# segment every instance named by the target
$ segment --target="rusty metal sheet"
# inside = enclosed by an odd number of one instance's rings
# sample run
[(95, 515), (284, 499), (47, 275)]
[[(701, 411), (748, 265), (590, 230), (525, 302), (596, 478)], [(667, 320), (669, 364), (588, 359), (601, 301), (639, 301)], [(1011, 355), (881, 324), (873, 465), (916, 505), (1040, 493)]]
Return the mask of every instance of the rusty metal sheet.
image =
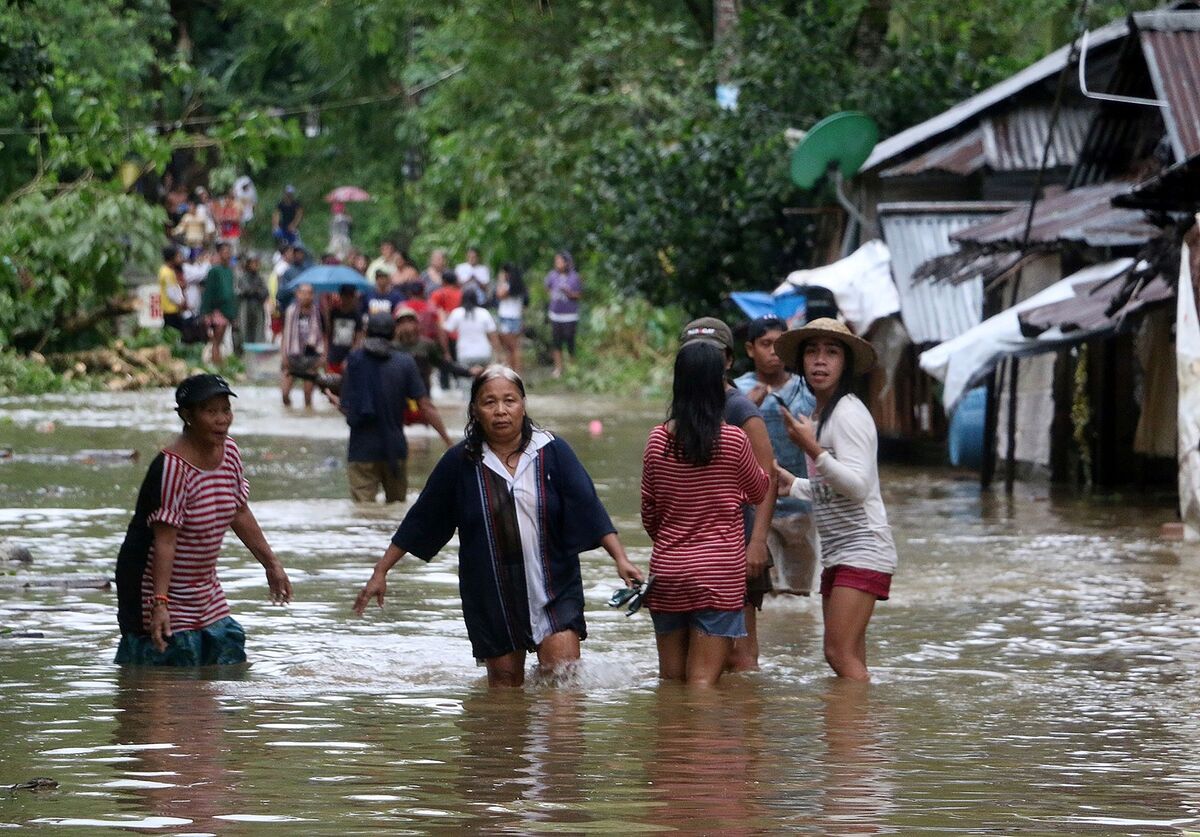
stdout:
[(1168, 103), (1164, 110), (1164, 118), (1177, 161), (1200, 154), (1200, 11), (1178, 11), (1144, 15), (1135, 17), (1151, 78), (1159, 99)]

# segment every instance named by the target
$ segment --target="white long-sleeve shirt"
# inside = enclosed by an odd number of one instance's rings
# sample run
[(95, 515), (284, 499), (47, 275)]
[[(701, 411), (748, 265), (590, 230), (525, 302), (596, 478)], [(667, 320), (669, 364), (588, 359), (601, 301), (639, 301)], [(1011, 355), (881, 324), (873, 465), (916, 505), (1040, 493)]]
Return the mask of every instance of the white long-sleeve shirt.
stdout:
[(807, 456), (809, 478), (796, 478), (790, 490), (791, 497), (811, 502), (821, 545), (821, 561), (824, 568), (841, 564), (892, 574), (896, 569), (897, 555), (880, 492), (877, 461), (877, 433), (873, 418), (863, 403), (851, 394), (840, 399), (821, 430), (820, 441), (823, 451), (815, 460)]

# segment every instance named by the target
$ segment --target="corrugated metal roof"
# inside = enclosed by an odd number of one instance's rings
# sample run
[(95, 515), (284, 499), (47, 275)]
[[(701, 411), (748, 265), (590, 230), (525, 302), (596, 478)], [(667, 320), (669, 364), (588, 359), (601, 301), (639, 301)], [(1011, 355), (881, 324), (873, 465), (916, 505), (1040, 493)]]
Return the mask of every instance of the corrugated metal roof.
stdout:
[(1200, 11), (1163, 11), (1135, 15), (1135, 21), (1154, 87), (1159, 99), (1168, 103), (1164, 116), (1169, 136), (1178, 162), (1200, 153), (1200, 46)]
[(986, 160), (982, 131), (977, 127), (966, 134), (934, 148), (898, 166), (881, 171), (881, 177), (890, 177), (920, 174), (929, 171), (938, 171), (961, 175), (969, 175), (983, 166)]
[(960, 203), (951, 211), (942, 211), (938, 203), (921, 206), (915, 204), (891, 205), (879, 204), (879, 216), (883, 237), (891, 252), (893, 278), (900, 297), (901, 317), (914, 344), (940, 343), (953, 338), (978, 324), (982, 319), (983, 287), (979, 278), (957, 285), (913, 281), (913, 274), (917, 267), (928, 260), (955, 251), (950, 235), (985, 221), (997, 214), (994, 206), (979, 212), (967, 212)]
[[(1060, 72), (1067, 63), (1072, 46), (1068, 44), (1005, 80), (929, 119), (896, 134), (878, 144), (862, 168), (864, 172), (888, 163), (900, 155), (927, 141), (952, 130), (1023, 90)], [(1089, 33), (1089, 49), (1095, 49), (1129, 34), (1125, 21), (1117, 21)]]
[[(990, 116), (982, 122), (983, 146), (988, 166), (994, 171), (1035, 171), (1040, 167), (1054, 106), (1049, 102), (1019, 106)], [(1060, 109), (1050, 146), (1047, 163), (1050, 168), (1070, 166), (1075, 164), (1091, 121), (1097, 109), (1093, 104), (1080, 103), (1065, 106)]]
[(1146, 308), (1167, 302), (1175, 297), (1175, 289), (1159, 274), (1146, 275), (1133, 271), (1113, 278), (1081, 283), (1073, 286), (1074, 297), (1020, 312), (1017, 319), (1022, 333), (1025, 337), (1038, 337), (1054, 330), (1053, 336), (1061, 335), (1064, 339), (1090, 337), (1120, 329)]
[[(1050, 244), (1062, 241), (1080, 241), (1092, 246), (1121, 246), (1142, 244), (1159, 234), (1161, 230), (1145, 221), (1142, 211), (1113, 207), (1112, 200), (1115, 196), (1129, 192), (1133, 184), (1117, 181), (1050, 194), (1037, 203), (1029, 236), (1030, 244)], [(1029, 210), (1027, 203), (994, 220), (954, 233), (951, 240), (982, 245), (1020, 247)]]

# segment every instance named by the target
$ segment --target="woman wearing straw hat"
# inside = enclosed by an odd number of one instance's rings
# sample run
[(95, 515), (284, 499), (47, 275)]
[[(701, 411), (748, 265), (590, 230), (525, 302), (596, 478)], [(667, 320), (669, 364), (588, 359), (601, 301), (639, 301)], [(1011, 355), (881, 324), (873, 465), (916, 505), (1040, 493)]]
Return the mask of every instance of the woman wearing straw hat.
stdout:
[(877, 430), (866, 405), (852, 392), (854, 382), (871, 369), (876, 359), (874, 348), (835, 319), (821, 318), (781, 336), (775, 346), (780, 357), (800, 370), (817, 400), (813, 420), (784, 413), (789, 438), (806, 453), (809, 477), (805, 480), (779, 468), (779, 492), (811, 502), (821, 544), (822, 575), (820, 589), (823, 604), (825, 657), (838, 676), (864, 681), (870, 679), (866, 664), (866, 630), (877, 600), (886, 600), (898, 559), (880, 493), (877, 463)]

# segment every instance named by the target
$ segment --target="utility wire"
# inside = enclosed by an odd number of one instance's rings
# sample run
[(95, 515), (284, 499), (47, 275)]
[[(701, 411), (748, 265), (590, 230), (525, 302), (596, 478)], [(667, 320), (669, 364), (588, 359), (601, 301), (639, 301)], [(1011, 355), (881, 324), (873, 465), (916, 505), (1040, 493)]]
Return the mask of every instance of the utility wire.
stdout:
[[(271, 117), (279, 117), (330, 111), (395, 100), (404, 97), (415, 96), (463, 71), (466, 65), (458, 65), (413, 88), (406, 88), (383, 94), (358, 97), (321, 104), (312, 104), (281, 108), (277, 107), (257, 108), (253, 110), (264, 110)], [(173, 120), (158, 121), (122, 126), (126, 132), (154, 130), (167, 131), (237, 121), (241, 116), (231, 113), (215, 115), (190, 117)], [(0, 136), (26, 135), (35, 136), (50, 133), (50, 129), (44, 126), (21, 126), (0, 129)], [(72, 126), (54, 129), (57, 134), (80, 134), (92, 129)]]

